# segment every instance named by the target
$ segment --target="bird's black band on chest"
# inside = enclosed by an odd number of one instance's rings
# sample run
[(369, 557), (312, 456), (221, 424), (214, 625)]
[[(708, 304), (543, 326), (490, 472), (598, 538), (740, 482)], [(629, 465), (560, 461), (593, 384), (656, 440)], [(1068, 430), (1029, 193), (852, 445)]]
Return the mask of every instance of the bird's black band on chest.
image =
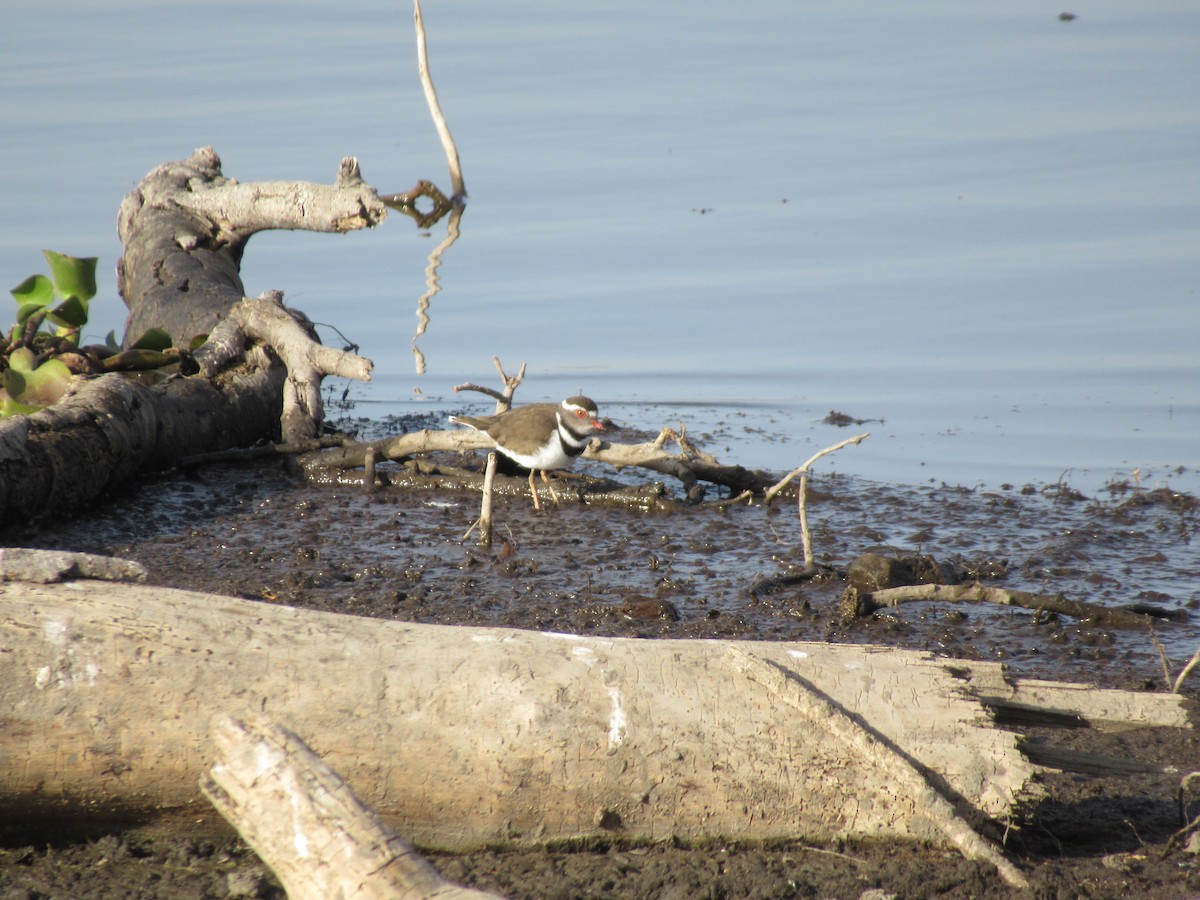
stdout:
[(557, 433), (560, 444), (563, 450), (568, 456), (573, 458), (579, 456), (586, 448), (588, 442), (586, 440), (578, 445), (572, 443), (566, 440), (561, 430), (558, 430)]

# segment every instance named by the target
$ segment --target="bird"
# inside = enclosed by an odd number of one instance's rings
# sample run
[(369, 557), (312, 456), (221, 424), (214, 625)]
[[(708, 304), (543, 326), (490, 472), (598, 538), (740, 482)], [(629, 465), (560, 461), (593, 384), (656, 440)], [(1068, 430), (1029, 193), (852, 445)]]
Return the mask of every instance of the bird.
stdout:
[(535, 509), (540, 510), (541, 505), (534, 481), (535, 472), (539, 472), (555, 503), (559, 500), (546, 475), (546, 471), (565, 468), (586, 449), (596, 432), (603, 431), (606, 425), (599, 419), (596, 403), (583, 395), (566, 398), (558, 405), (550, 403), (530, 404), (485, 417), (465, 416), (449, 416), (450, 423), (466, 426), (487, 435), (500, 453), (520, 466), (529, 469), (529, 485)]

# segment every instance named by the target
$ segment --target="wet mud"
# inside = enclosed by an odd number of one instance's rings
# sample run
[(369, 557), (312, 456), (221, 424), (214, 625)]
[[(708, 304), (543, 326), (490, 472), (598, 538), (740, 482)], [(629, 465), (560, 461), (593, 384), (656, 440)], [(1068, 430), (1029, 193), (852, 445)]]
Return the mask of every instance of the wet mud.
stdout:
[[(1142, 690), (1165, 690), (1200, 643), (1194, 620), (1200, 601), (1200, 560), (1193, 540), (1200, 508), (1190, 496), (1114, 483), (1102, 496), (1084, 497), (1065, 485), (970, 489), (946, 485), (882, 486), (839, 475), (814, 478), (808, 508), (816, 561), (829, 569), (823, 577), (792, 584), (786, 576), (803, 564), (795, 498), (726, 506), (677, 504), (670, 512), (647, 513), (601, 504), (566, 503), (535, 513), (526, 495), (497, 499), (495, 540), (489, 549), (464, 536), (477, 514), (479, 494), (443, 489), (366, 489), (302, 484), (277, 462), (206, 467), (142, 482), (93, 514), (3, 534), (3, 544), (89, 551), (132, 558), (146, 565), (152, 583), (348, 614), (426, 623), (483, 625), (653, 639), (702, 638), (855, 642), (924, 649), (950, 657), (1000, 660), (1019, 675)], [(894, 845), (634, 846), (599, 838), (569, 846), (431, 858), (446, 877), (515, 897), (858, 897), (873, 889), (901, 897), (1010, 895), (992, 870), (940, 850)], [(1200, 894), (1200, 865), (1184, 839), (1170, 840), (1200, 805), (1179, 791), (1182, 775), (1200, 768), (1200, 747), (1194, 735), (1145, 729), (1113, 736), (1081, 730), (1069, 738), (1078, 748), (1172, 766), (1175, 772), (1102, 778), (1057, 774), (1047, 777), (1048, 797), (1008, 826), (1007, 846), (1042, 896), (1188, 897)], [(177, 897), (280, 896), (270, 872), (230, 833), (190, 833), (184, 822), (150, 827), (77, 831), (27, 840), (13, 827), (0, 834), (0, 897)], [(916, 602), (847, 623), (837, 615), (846, 567), (863, 553), (931, 556), (992, 584), (1110, 605), (1149, 603), (1189, 614), (1189, 620), (1120, 630), (1010, 607)], [(774, 590), (750, 589), (780, 575)]]

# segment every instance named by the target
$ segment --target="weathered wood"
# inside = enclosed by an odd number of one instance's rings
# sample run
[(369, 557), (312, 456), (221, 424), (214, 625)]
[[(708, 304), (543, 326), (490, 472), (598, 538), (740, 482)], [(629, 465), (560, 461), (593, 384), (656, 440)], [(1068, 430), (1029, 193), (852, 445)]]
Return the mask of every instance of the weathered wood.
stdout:
[(1029, 888), (1027, 880), (996, 848), (986, 842), (957, 812), (950, 801), (935, 789), (906, 753), (893, 747), (865, 722), (825, 695), (818, 687), (799, 676), (734, 649), (729, 650), (736, 667), (764, 685), (800, 715), (812, 729), (828, 734), (830, 740), (842, 745), (849, 756), (866, 761), (889, 786), (893, 795), (940, 831), (946, 842), (959, 848), (966, 857), (991, 863), (1007, 884), (1019, 888)]
[(130, 310), (125, 338), (128, 344), (150, 328), (164, 329), (182, 346), (196, 336), (210, 333), (246, 292), (240, 278), (240, 263), (248, 238), (265, 229), (295, 229), (338, 232), (373, 226), (386, 219), (386, 209), (372, 188), (363, 182), (355, 159), (343, 159), (333, 186), (298, 182), (267, 182), (243, 184), (223, 176), (220, 159), (211, 147), (203, 147), (184, 160), (157, 166), (122, 202), (118, 216), (118, 233), (124, 248), (118, 267), (118, 287)]
[(259, 722), (244, 723), (219, 714), (212, 725), (218, 759), (200, 781), (204, 794), (276, 874), (291, 900), (327, 900), (331, 898), (408, 898), (412, 900), (483, 900), (497, 895), (462, 888), (442, 879), (435, 869), (361, 803), (347, 784), (296, 735), (273, 723)]
[[(1036, 767), (1022, 753), (1015, 735), (996, 729), (972, 691), (976, 677), (994, 694), (1000, 677), (998, 665), (941, 660), (927, 653), (829, 644), (609, 639), (491, 629), (426, 626), (356, 618), (152, 587), (75, 582), (54, 585), (0, 584), (0, 800), (10, 816), (83, 806), (192, 807), (199, 801), (195, 785), (209, 755), (207, 726), (214, 713), (269, 716), (307, 739), (365, 801), (417, 844), (463, 849), (497, 841), (527, 842), (613, 831), (635, 839), (885, 836), (947, 843), (945, 828), (871, 761), (856, 757), (748, 672), (744, 656), (773, 667), (790, 683), (815, 685), (821, 693), (957, 800), (972, 822), (1009, 816), (1017, 799), (1036, 797)], [(1139, 705), (1156, 708), (1157, 724), (1188, 722), (1180, 697), (1139, 694)]]
[[(157, 167), (122, 202), (117, 224), (125, 251), (118, 265), (118, 288), (130, 309), (125, 338), (126, 346), (152, 327), (165, 330), (185, 349), (196, 335), (216, 335), (211, 345), (196, 352), (204, 374), (148, 387), (117, 374), (77, 383), (63, 400), (30, 416), (18, 416), (0, 421), (0, 523), (21, 522), (39, 513), (83, 506), (134, 475), (169, 468), (182, 456), (246, 446), (281, 436), (288, 442), (314, 437), (321, 424), (320, 379), (327, 374), (366, 378), (371, 364), (354, 356), (321, 347), (305, 329), (303, 316), (282, 309), (277, 296), (246, 301), (238, 270), (247, 239), (259, 230), (278, 228), (339, 231), (372, 226), (386, 217), (385, 207), (361, 177), (354, 159), (343, 160), (334, 185), (281, 182), (240, 184), (221, 175), (220, 162), (212, 148), (200, 148), (187, 159)], [(275, 355), (260, 350), (271, 345)]]
[(80, 552), (23, 548), (0, 548), (0, 582), (5, 580), (39, 583), (49, 583), (82, 578), (112, 581), (145, 581), (147, 576), (145, 567), (134, 561)]
[(321, 388), (323, 377), (330, 375), (368, 381), (373, 365), (370, 361), (351, 353), (321, 345), (309, 320), (302, 313), (284, 308), (281, 292), (267, 292), (257, 298), (244, 298), (231, 308), (196, 354), (201, 374), (209, 378), (215, 377), (225, 366), (241, 358), (248, 347), (255, 343), (272, 348), (287, 370), (288, 376), (283, 386), (280, 425), (281, 440), (286, 444), (294, 444), (319, 437), (324, 418)]

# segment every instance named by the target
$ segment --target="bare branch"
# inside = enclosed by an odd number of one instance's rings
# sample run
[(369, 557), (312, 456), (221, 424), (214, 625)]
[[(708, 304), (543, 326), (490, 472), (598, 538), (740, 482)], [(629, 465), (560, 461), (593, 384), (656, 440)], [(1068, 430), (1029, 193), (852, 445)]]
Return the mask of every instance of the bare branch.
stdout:
[(419, 0), (414, 0), (414, 18), (417, 40), (417, 48), (420, 78), (433, 120), (444, 150), (446, 154), (455, 200), (460, 200), (467, 195), (461, 171), (457, 149), (442, 111), (429, 71), (425, 32)]
[(371, 361), (354, 354), (321, 345), (315, 338), (311, 324), (302, 314), (283, 308), (281, 292), (267, 292), (255, 299), (245, 298), (229, 312), (195, 355), (203, 376), (210, 379), (231, 359), (242, 353), (248, 341), (255, 340), (272, 348), (287, 367), (288, 375), (284, 388), (281, 432), (286, 443), (298, 442), (317, 436), (323, 417), (323, 404), (320, 393), (321, 381), (327, 375), (370, 381)]
[(1184, 681), (1200, 663), (1200, 648), (1198, 648), (1189, 661), (1184, 667), (1175, 680), (1173, 684), (1173, 692), (1178, 693)]
[(356, 896), (432, 898), (480, 898), (497, 896), (459, 887), (443, 880), (434, 868), (359, 800), (348, 784), (297, 735), (269, 721), (245, 723), (220, 713), (213, 719), (213, 735), (219, 758), (199, 780), (203, 793), (274, 871), (293, 900)]
[(869, 432), (854, 436), (822, 450), (812, 456), (803, 464), (791, 472), (778, 482), (767, 490), (765, 494), (765, 500), (767, 504), (795, 478), (809, 471), (811, 466), (823, 456), (841, 449), (851, 444), (858, 444), (870, 436)]
[(784, 489), (790, 481), (799, 474), (800, 482), (798, 490), (798, 513), (800, 521), (802, 543), (806, 570), (813, 570), (816, 565), (811, 543), (811, 534), (808, 524), (806, 503), (808, 474), (812, 465), (822, 457), (852, 444), (857, 444), (869, 437), (871, 433), (863, 433), (826, 448), (813, 455), (802, 465), (790, 473), (765, 492), (765, 501), (768, 506), (774, 496)]
[(526, 362), (522, 364), (517, 374), (513, 376), (507, 375), (499, 358), (494, 356), (492, 360), (504, 386), (503, 391), (469, 382), (458, 385), (453, 388), (454, 392), (468, 391), (479, 392), (491, 397), (497, 402), (496, 413), (501, 413), (511, 408), (513, 397), (517, 388), (523, 381), (527, 367)]

